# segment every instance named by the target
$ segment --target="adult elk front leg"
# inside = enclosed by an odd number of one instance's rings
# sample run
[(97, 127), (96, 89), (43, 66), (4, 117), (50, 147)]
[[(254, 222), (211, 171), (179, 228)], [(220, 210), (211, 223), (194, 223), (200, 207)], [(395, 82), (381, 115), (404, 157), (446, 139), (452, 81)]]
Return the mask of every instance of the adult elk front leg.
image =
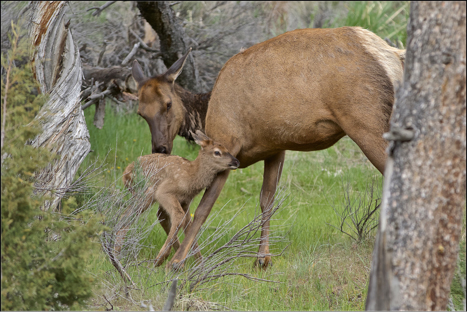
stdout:
[(274, 197), (277, 185), (280, 179), (285, 157), (285, 151), (281, 151), (281, 152), (269, 158), (264, 161), (264, 168), (263, 183), (260, 198), (260, 204), (262, 211), (262, 227), (258, 257), (254, 265), (265, 269), (272, 264), (269, 248), (269, 233), (271, 213), (274, 201)]

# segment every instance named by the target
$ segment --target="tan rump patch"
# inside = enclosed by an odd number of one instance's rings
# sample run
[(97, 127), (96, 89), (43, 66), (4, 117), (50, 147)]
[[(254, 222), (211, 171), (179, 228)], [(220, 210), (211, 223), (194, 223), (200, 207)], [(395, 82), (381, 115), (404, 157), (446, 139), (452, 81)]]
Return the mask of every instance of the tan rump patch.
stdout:
[(371, 31), (358, 27), (353, 28), (353, 29), (361, 40), (361, 42), (364, 47), (378, 62), (385, 70), (394, 87), (402, 82), (403, 74), (403, 62), (405, 58), (405, 50), (398, 49), (390, 46), (382, 39)]

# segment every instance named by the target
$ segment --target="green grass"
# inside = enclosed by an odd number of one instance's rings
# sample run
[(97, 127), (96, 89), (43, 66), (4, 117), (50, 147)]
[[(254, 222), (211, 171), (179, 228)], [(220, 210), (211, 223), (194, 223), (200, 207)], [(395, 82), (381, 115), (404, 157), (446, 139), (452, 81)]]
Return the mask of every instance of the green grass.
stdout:
[[(325, 223), (337, 225), (339, 221), (331, 207), (343, 202), (344, 185), (349, 182), (352, 195), (364, 191), (372, 177), (377, 178), (378, 184), (382, 184), (382, 176), (369, 162), (353, 141), (346, 137), (334, 146), (326, 150), (311, 153), (287, 152), (281, 183), (288, 196), (283, 206), (274, 217), (271, 227), (272, 235), (281, 235), (287, 238), (284, 242), (272, 247), (272, 251), (278, 253), (290, 242), (289, 246), (282, 256), (272, 258), (274, 265), (270, 270), (263, 272), (252, 269), (253, 259), (242, 259), (237, 262), (242, 271), (257, 277), (271, 279), (282, 283), (255, 282), (238, 277), (212, 282), (209, 291), (195, 290), (193, 302), (215, 302), (237, 310), (320, 310), (325, 309), (352, 310), (363, 309), (371, 258), (373, 239), (358, 244)], [(150, 153), (150, 136), (146, 122), (134, 113), (118, 114), (107, 105), (105, 123), (102, 131), (93, 126), (94, 106), (85, 111), (93, 152), (88, 155), (81, 168), (85, 168), (99, 156), (108, 154), (105, 164), (104, 181), (117, 181), (117, 187), (123, 188), (120, 178), (126, 166), (140, 155)], [(245, 206), (221, 239), (213, 244), (219, 246), (229, 240), (234, 233), (253, 219), (259, 208), (259, 195), (262, 183), (263, 163), (261, 162), (246, 168), (231, 172), (226, 184), (210, 215), (213, 215), (223, 208), (212, 225), (229, 220), (240, 209)], [(132, 276), (142, 276), (137, 285), (146, 285), (144, 291), (133, 291), (132, 296), (144, 299), (165, 298), (165, 291), (160, 292), (161, 286), (150, 287), (150, 285), (164, 280), (165, 272), (163, 267), (155, 269), (134, 268), (129, 271)], [(165, 232), (157, 225), (143, 242), (150, 247), (141, 251), (139, 258), (153, 260), (166, 238)], [(182, 156), (192, 160), (197, 156), (199, 146), (188, 144), (183, 138), (177, 137), (174, 144), (173, 154)], [(96, 255), (92, 266), (97, 280), (107, 280), (105, 272), (114, 270), (103, 255)], [(122, 308), (141, 309), (122, 298), (112, 303)], [(146, 226), (155, 221), (155, 204), (148, 216)], [(192, 214), (201, 199), (202, 193), (194, 199), (191, 208)], [(213, 231), (209, 227), (200, 238), (200, 243)], [(95, 305), (105, 303), (102, 298), (96, 296)], [(181, 302), (178, 308), (186, 308), (190, 304)]]
[(347, 14), (339, 17), (325, 25), (327, 27), (354, 26), (360, 26), (373, 32), (382, 38), (387, 38), (395, 43), (400, 42), (405, 48), (407, 36), (407, 24), (409, 16), (409, 1), (396, 1), (392, 2), (384, 1), (351, 1), (344, 4), (348, 10)]
[[(239, 259), (236, 263), (238, 272), (279, 282), (273, 283), (251, 281), (241, 277), (222, 278), (195, 289), (193, 293), (177, 300), (175, 309), (202, 309), (207, 306), (211, 309), (216, 307), (213, 303), (236, 310), (360, 310), (364, 309), (374, 236), (358, 244), (325, 223), (339, 225), (332, 207), (343, 203), (345, 185), (349, 183), (351, 196), (355, 197), (365, 191), (372, 178), (376, 179), (379, 193), (383, 177), (369, 162), (353, 141), (345, 137), (328, 150), (306, 153), (287, 151), (281, 182), (288, 196), (271, 225), (271, 235), (285, 236), (285, 241), (271, 247), (271, 251), (278, 253), (290, 243), (282, 256), (273, 257), (274, 266), (265, 272), (252, 269), (253, 259)], [(150, 137), (147, 124), (134, 113), (117, 113), (107, 104), (104, 129), (100, 130), (93, 126), (94, 106), (84, 112), (90, 134), (92, 150), (80, 168), (84, 168), (97, 158), (108, 153), (103, 181), (117, 181), (117, 188), (122, 188), (121, 175), (125, 167), (139, 156), (150, 153)], [(103, 298), (103, 294), (111, 301), (115, 310), (145, 310), (135, 303), (150, 299), (156, 309), (161, 309), (166, 297), (166, 289), (156, 284), (166, 280), (165, 268), (147, 268), (145, 264), (128, 269), (139, 290), (131, 290), (132, 301), (124, 297), (121, 280), (103, 253), (95, 255), (90, 265), (101, 289), (96, 289), (96, 297), (88, 303), (93, 310), (109, 306)], [(241, 211), (219, 240), (207, 247), (211, 248), (223, 245), (241, 228), (253, 219), (259, 208), (259, 195), (262, 183), (263, 163), (261, 162), (247, 168), (232, 171), (222, 192), (211, 213), (215, 220), (204, 232), (199, 241), (204, 242), (217, 225), (232, 218), (236, 212)], [(147, 247), (140, 252), (137, 259), (153, 261), (167, 236), (160, 226), (156, 225), (143, 242)], [(176, 137), (173, 153), (193, 160), (197, 156), (198, 146), (187, 143), (183, 138)], [(453, 283), (453, 299), (457, 309), (461, 307), (463, 297), (460, 280), (457, 276)], [(465, 272), (465, 220), (461, 247), (461, 272)], [(147, 214), (145, 228), (155, 221), (156, 204)], [(191, 213), (195, 211), (203, 193), (196, 197), (191, 206)]]
[[(338, 207), (344, 201), (344, 189), (348, 183), (352, 197), (363, 193), (373, 178), (381, 190), (382, 176), (371, 164), (351, 139), (345, 137), (328, 150), (306, 153), (287, 151), (280, 185), (289, 196), (275, 216), (271, 224), (271, 235), (282, 235), (286, 240), (270, 248), (272, 252), (279, 252), (290, 243), (283, 255), (273, 258), (274, 266), (265, 272), (252, 269), (253, 259), (239, 259), (236, 263), (237, 272), (272, 280), (279, 283), (256, 282), (240, 277), (221, 278), (196, 289), (190, 294), (177, 299), (175, 310), (214, 308), (240, 310), (364, 310), (374, 236), (358, 244), (326, 223), (337, 225), (339, 221), (332, 207)], [(85, 112), (92, 150), (81, 166), (79, 173), (96, 159), (102, 161), (107, 154), (101, 184), (116, 181), (116, 187), (122, 189), (121, 175), (126, 166), (139, 156), (151, 153), (149, 128), (146, 122), (132, 111), (118, 113), (107, 104), (104, 129), (99, 130), (92, 124), (95, 108), (90, 106)], [(111, 302), (114, 310), (145, 310), (138, 303), (150, 300), (156, 310), (161, 309), (166, 298), (167, 290), (158, 284), (167, 278), (165, 268), (147, 268), (145, 264), (129, 268), (128, 272), (138, 287), (130, 291), (131, 299), (125, 296), (121, 279), (104, 254), (95, 254), (89, 266), (100, 287), (96, 287), (95, 296), (89, 303), (89, 309), (101, 309), (110, 308), (103, 295)], [(207, 247), (222, 246), (241, 228), (253, 219), (259, 208), (259, 196), (262, 183), (263, 163), (261, 162), (244, 169), (232, 171), (221, 194), (212, 210), (210, 218), (216, 218), (205, 230), (198, 242), (202, 243), (218, 224), (229, 220), (240, 210), (234, 221), (226, 230), (223, 237)], [(408, 11), (408, 2), (389, 3), (383, 2), (349, 2), (348, 6), (349, 14), (334, 19), (329, 27), (350, 26), (361, 26), (393, 41), (401, 41), (405, 46)], [(160, 226), (156, 225), (143, 242), (146, 246), (138, 256), (138, 260), (153, 261), (167, 236)], [(176, 137), (172, 154), (195, 160), (199, 147), (188, 143), (182, 138)], [(459, 276), (455, 276), (452, 288), (453, 299), (457, 310), (461, 308), (463, 295)], [(465, 277), (465, 217), (461, 247), (460, 262), (461, 272)], [(148, 213), (143, 227), (147, 227), (155, 221), (156, 204)], [(191, 213), (195, 211), (203, 193), (196, 197), (191, 205)], [(81, 202), (89, 196), (82, 196)], [(190, 259), (187, 266), (194, 262)]]

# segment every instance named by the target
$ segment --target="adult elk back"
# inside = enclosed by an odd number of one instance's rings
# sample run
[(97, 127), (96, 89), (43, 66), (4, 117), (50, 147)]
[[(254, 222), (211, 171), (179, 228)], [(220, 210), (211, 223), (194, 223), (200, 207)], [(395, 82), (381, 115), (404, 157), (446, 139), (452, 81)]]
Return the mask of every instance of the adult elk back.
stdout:
[[(170, 153), (172, 141), (177, 131), (181, 132), (186, 125), (187, 116), (206, 116), (205, 125), (202, 120), (191, 125), (199, 127), (205, 126), (205, 134), (224, 145), (241, 162), (239, 167), (243, 168), (264, 159), (264, 175), (260, 201), (264, 220), (257, 262), (264, 268), (271, 262), (268, 243), (269, 229), (267, 213), (273, 201), (277, 183), (280, 178), (286, 150), (311, 151), (329, 148), (345, 135), (353, 139), (380, 173), (384, 171), (386, 142), (381, 135), (387, 131), (394, 101), (394, 88), (403, 79), (403, 62), (406, 51), (390, 47), (386, 42), (370, 31), (357, 27), (344, 27), (334, 29), (305, 29), (292, 31), (255, 45), (231, 58), (221, 70), (215, 84), (207, 108), (204, 101), (198, 108), (180, 98), (187, 92), (175, 84), (173, 76), (181, 70), (186, 55), (172, 66), (166, 74), (145, 80), (137, 63), (132, 69), (139, 86), (140, 103), (139, 112), (149, 123), (153, 137), (153, 149), (161, 141), (169, 147), (164, 151)], [(185, 239), (171, 261), (175, 267), (183, 262), (201, 226), (205, 221), (222, 189), (229, 174), (227, 170), (219, 174), (205, 193), (195, 213), (193, 222), (187, 230)], [(174, 118), (167, 112), (172, 102), (175, 110), (175, 98), (181, 108), (178, 117)], [(169, 82), (167, 86), (158, 87), (164, 79)], [(200, 97), (210, 98), (208, 94)]]

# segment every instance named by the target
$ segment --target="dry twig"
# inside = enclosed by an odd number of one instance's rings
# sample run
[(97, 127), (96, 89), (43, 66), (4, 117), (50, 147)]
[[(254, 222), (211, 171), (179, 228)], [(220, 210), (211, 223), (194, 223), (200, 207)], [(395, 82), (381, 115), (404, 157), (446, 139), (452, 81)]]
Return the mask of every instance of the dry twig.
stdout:
[[(356, 241), (360, 241), (368, 237), (373, 230), (378, 226), (378, 219), (376, 213), (380, 206), (380, 198), (375, 198), (375, 179), (372, 179), (371, 185), (367, 186), (364, 194), (359, 196), (351, 202), (350, 195), (349, 183), (347, 183), (344, 195), (345, 204), (343, 210), (338, 210), (333, 204), (333, 210), (340, 219), (340, 223), (338, 227), (328, 223), (325, 223), (337, 229), (351, 238)], [(345, 224), (350, 229), (351, 233), (344, 229)], [(351, 223), (346, 220), (350, 219)]]
[(126, 58), (122, 61), (121, 65), (124, 66), (126, 66), (128, 63), (133, 57), (136, 53), (141, 44), (141, 42), (137, 42), (133, 47), (133, 48)]
[(88, 11), (93, 10), (97, 10), (92, 13), (92, 16), (99, 16), (102, 12), (104, 10), (116, 2), (117, 1), (109, 1), (100, 7), (93, 7), (87, 10)]

